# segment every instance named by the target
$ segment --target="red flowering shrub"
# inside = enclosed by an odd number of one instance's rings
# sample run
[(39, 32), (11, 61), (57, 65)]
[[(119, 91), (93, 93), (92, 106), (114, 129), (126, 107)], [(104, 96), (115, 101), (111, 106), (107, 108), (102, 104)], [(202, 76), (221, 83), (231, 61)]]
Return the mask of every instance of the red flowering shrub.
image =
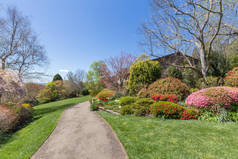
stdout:
[(198, 119), (198, 118), (200, 114), (198, 113), (199, 112), (193, 109), (185, 109), (182, 114), (180, 119), (185, 120), (194, 119)]
[(195, 92), (188, 96), (186, 100), (186, 104), (189, 106), (194, 106), (198, 108), (204, 108), (212, 110), (216, 110), (221, 107), (224, 108), (228, 109), (234, 106), (238, 107), (238, 88), (228, 87), (210, 87), (212, 88), (203, 89), (199, 91)]
[(97, 98), (103, 101), (107, 101), (109, 99), (113, 98), (115, 94), (115, 91), (114, 91), (107, 89), (103, 89), (103, 90), (99, 92), (96, 96)]
[(145, 96), (151, 97), (155, 96), (159, 94), (165, 95), (169, 95), (172, 94), (178, 97), (179, 100), (181, 100), (187, 97), (190, 93), (190, 88), (184, 83), (180, 80), (172, 77), (168, 77), (166, 78), (160, 79), (156, 81), (150, 85), (149, 86), (146, 90), (141, 90), (139, 96)]
[(157, 102), (151, 105), (150, 110), (151, 112), (155, 117), (162, 116), (167, 119), (180, 119), (184, 109), (185, 109), (184, 107), (175, 103), (173, 103), (165, 101), (160, 101), (158, 102)]
[(177, 103), (178, 99), (178, 97), (172, 94), (168, 95), (164, 95), (158, 94), (160, 95), (152, 96), (152, 99), (155, 101), (167, 101), (175, 103)]
[(236, 67), (234, 68), (226, 74), (225, 80), (225, 84), (226, 86), (237, 87), (238, 85), (238, 67)]

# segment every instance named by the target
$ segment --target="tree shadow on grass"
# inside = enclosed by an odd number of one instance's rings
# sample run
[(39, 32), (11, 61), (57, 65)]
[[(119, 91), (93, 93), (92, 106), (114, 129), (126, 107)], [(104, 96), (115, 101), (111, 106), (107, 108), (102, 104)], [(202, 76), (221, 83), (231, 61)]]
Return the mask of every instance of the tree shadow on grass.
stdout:
[(31, 123), (32, 123), (37, 120), (38, 120), (44, 116), (48, 114), (52, 113), (56, 111), (62, 110), (62, 111), (74, 105), (74, 103), (69, 103), (71, 104), (63, 104), (58, 106), (54, 106), (50, 107), (50, 106), (45, 108), (41, 108), (34, 111), (33, 116), (33, 118), (28, 122), (24, 125), (20, 127), (19, 127), (13, 131), (8, 133), (3, 133), (1, 134), (0, 132), (0, 148), (6, 144), (12, 142), (18, 138), (17, 136), (15, 137), (12, 136), (18, 132), (16, 131), (19, 131), (25, 127), (26, 127)]

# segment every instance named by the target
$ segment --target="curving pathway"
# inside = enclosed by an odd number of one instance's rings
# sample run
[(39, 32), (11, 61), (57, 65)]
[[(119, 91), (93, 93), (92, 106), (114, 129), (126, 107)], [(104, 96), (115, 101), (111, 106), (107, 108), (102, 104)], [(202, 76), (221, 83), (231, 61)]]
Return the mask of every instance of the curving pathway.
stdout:
[(32, 159), (126, 159), (128, 158), (124, 149), (109, 125), (96, 113), (89, 110), (89, 102), (85, 102), (77, 105), (68, 109), (64, 111), (60, 119), (58, 124), (55, 129), (49, 137), (36, 153), (32, 157)]

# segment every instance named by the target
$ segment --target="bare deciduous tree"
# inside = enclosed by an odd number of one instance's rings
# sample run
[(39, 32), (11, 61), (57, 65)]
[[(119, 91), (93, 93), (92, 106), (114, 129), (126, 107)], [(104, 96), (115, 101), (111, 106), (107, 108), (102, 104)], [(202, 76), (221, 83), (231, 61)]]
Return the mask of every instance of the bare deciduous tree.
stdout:
[(7, 12), (6, 17), (2, 17), (0, 21), (0, 55), (1, 67), (4, 71), (7, 68), (15, 70), (19, 72), (23, 76), (34, 69), (35, 66), (41, 66), (41, 64), (45, 64), (47, 62), (47, 58), (45, 52), (44, 47), (39, 44), (37, 37), (31, 29), (30, 22), (27, 17), (23, 16), (16, 8), (8, 8)]
[(86, 74), (85, 71), (78, 69), (80, 70), (77, 70), (74, 74), (73, 72), (69, 72), (67, 75), (67, 82), (66, 82), (70, 91), (72, 91), (77, 96), (81, 93), (84, 88), (84, 82)]
[(130, 54), (121, 53), (121, 56), (111, 57), (105, 60), (100, 69), (100, 72), (102, 76), (102, 80), (104, 84), (107, 88), (115, 90), (123, 93), (124, 89), (124, 85), (125, 83), (128, 79), (129, 75), (129, 71), (130, 67), (133, 63), (135, 61), (136, 57)]
[[(143, 25), (143, 29), (146, 36), (149, 40), (148, 45), (152, 48), (164, 48), (170, 51), (183, 53), (184, 55), (189, 54), (196, 48), (198, 52), (199, 58), (201, 65), (201, 69), (196, 68), (185, 55), (184, 57), (188, 62), (189, 66), (188, 67), (202, 74), (205, 79), (208, 74), (209, 66), (209, 59), (214, 43), (218, 37), (224, 41), (238, 35), (238, 21), (237, 14), (238, 0), (169, 0), (153, 0), (153, 5), (154, 13), (152, 17), (151, 21)], [(153, 51), (150, 52), (153, 54)]]

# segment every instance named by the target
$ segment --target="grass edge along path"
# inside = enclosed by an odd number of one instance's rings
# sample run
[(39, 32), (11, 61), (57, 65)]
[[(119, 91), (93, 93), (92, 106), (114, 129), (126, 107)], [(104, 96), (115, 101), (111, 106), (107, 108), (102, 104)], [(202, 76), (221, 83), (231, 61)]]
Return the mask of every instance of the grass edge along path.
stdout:
[(4, 139), (2, 143), (0, 143), (0, 158), (3, 159), (27, 159), (31, 157), (48, 137), (54, 129), (56, 126), (61, 115), (64, 110), (79, 103), (80, 103), (84, 102), (88, 100), (88, 96), (84, 96), (86, 97), (73, 98), (59, 101), (40, 105), (34, 107), (34, 118), (32, 122), (27, 125), (26, 126), (5, 139)]
[(123, 116), (116, 116), (106, 112), (98, 112), (98, 114), (104, 118), (112, 127), (126, 150), (130, 159), (193, 159), (238, 159), (238, 151), (237, 147), (238, 143), (238, 124), (230, 122), (228, 123), (219, 123), (203, 121), (191, 120), (187, 121), (183, 120), (162, 120), (157, 118), (147, 117)]

